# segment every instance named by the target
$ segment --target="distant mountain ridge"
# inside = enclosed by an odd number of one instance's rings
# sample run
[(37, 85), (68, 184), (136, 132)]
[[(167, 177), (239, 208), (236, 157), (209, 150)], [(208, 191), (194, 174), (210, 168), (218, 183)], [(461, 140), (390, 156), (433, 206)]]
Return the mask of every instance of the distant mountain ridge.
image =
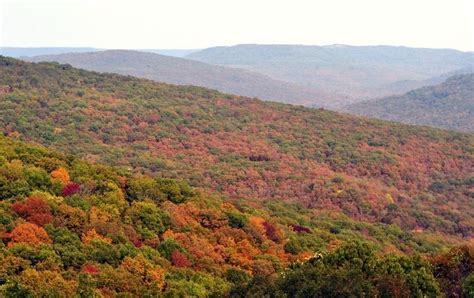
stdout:
[[(30, 57), (44, 55), (53, 55), (71, 53), (79, 53), (99, 51), (103, 51), (107, 49), (96, 48), (92, 47), (0, 47), (0, 55), (2, 55), (16, 58), (25, 57)], [(177, 57), (183, 57), (192, 53), (201, 50), (199, 49), (135, 49), (139, 51), (147, 52), (170, 56)]]
[(432, 49), (386, 46), (358, 46), (336, 45), (326, 46), (245, 44), (228, 47), (218, 47), (210, 48), (190, 54), (188, 58), (208, 63), (242, 68), (256, 71), (267, 75), (273, 78), (309, 87), (317, 87), (328, 92), (333, 91), (351, 98), (353, 102), (365, 100), (371, 98), (406, 92), (414, 87), (414, 84), (396, 84), (405, 81), (422, 81), (467, 67), (474, 67), (474, 53), (447, 49)]
[(73, 53), (90, 52), (97, 51), (101, 50), (96, 48), (90, 47), (0, 47), (0, 55), (2, 55), (16, 58), (23, 57), (29, 57), (41, 55), (53, 55), (65, 53)]
[(24, 60), (37, 62), (42, 61), (53, 61), (61, 63), (67, 63), (80, 68), (102, 72), (109, 72), (139, 77), (167, 83), (186, 85), (192, 85), (211, 88), (224, 92), (270, 100), (296, 104), (307, 105), (314, 103), (318, 106), (330, 106), (333, 102), (333, 95), (306, 87), (300, 87), (295, 84), (273, 79), (267, 76), (251, 71), (207, 64), (202, 62), (186, 59), (138, 51), (122, 50), (108, 50), (86, 53), (73, 53), (32, 57)]
[(139, 49), (139, 51), (146, 52), (154, 53), (157, 54), (170, 56), (175, 57), (184, 57), (193, 53), (202, 50), (200, 49)]
[(394, 96), (372, 100), (347, 106), (342, 110), (352, 113), (381, 119), (390, 120), (419, 125), (425, 125), (449, 129), (474, 132), (474, 73), (455, 75), (438, 85), (425, 87), (413, 90), (401, 96)]

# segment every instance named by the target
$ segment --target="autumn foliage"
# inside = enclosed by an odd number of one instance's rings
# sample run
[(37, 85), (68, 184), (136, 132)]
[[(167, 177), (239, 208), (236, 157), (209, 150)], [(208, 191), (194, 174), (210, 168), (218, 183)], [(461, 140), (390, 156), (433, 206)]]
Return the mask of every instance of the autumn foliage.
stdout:
[(86, 264), (82, 269), (83, 272), (90, 274), (95, 274), (99, 273), (99, 269), (95, 266), (92, 264)]
[(112, 243), (112, 239), (103, 236), (97, 233), (95, 229), (92, 229), (83, 234), (81, 239), (83, 243), (87, 243), (86, 244), (93, 240), (102, 241), (106, 243)]
[(12, 205), (12, 209), (15, 213), (24, 218), (28, 221), (37, 225), (42, 226), (52, 222), (53, 218), (49, 204), (42, 198), (33, 196), (26, 199), (25, 203), (19, 202)]
[[(470, 196), (472, 185), (472, 135), (365, 119), (322, 110), (291, 106), (228, 95), (202, 88), (186, 86), (173, 86), (130, 77), (90, 72), (48, 63), (32, 64), (3, 57), (0, 69), (0, 86), (10, 86), (14, 92), (0, 93), (0, 101), (8, 108), (0, 109), (0, 126), (7, 135), (19, 131), (24, 139), (46, 144), (69, 153), (77, 153), (92, 161), (121, 167), (163, 178), (159, 183), (144, 176), (129, 182), (125, 190), (132, 200), (143, 199), (181, 203), (190, 192), (180, 180), (235, 199), (280, 200), (301, 204), (305, 207), (340, 212), (354, 219), (400, 226), (405, 231), (437, 231), (462, 237), (473, 237), (474, 229), (471, 220), (474, 215)], [(67, 197), (78, 193), (77, 185), (69, 183), (72, 175), (65, 163), (50, 163), (43, 161), (47, 173), (30, 172), (29, 181), (48, 178), (64, 189), (63, 195)], [(73, 179), (86, 193), (92, 185)]]
[(70, 196), (77, 193), (80, 189), (80, 185), (76, 183), (72, 182), (68, 182), (63, 188), (61, 194), (61, 195), (65, 197)]
[(43, 228), (32, 223), (23, 223), (25, 224), (20, 224), (14, 228), (10, 234), (11, 241), (7, 244), (10, 246), (15, 245), (13, 244), (21, 243), (33, 245), (46, 244), (51, 242), (51, 241), (47, 233)]
[(174, 250), (172, 253), (171, 258), (172, 264), (177, 267), (191, 267), (192, 263), (187, 259), (186, 255), (185, 255), (177, 250)]
[[(413, 296), (466, 295), (472, 280), (472, 249), (448, 250), (467, 244), (474, 231), (471, 180), (472, 136), (424, 128), (420, 129), (295, 107), (230, 96), (201, 88), (170, 86), (121, 76), (92, 73), (65, 65), (43, 63), (32, 65), (0, 56), (0, 85), (13, 85), (15, 91), (0, 95), (0, 126), (7, 134), (19, 130), (22, 137), (80, 153), (89, 161), (39, 146), (34, 146), (0, 135), (0, 297), (167, 297), (340, 296)], [(23, 111), (36, 107), (35, 117)]]
[(51, 178), (56, 181), (59, 181), (62, 185), (66, 185), (69, 183), (70, 179), (69, 172), (68, 174), (67, 170), (61, 167), (51, 172)]

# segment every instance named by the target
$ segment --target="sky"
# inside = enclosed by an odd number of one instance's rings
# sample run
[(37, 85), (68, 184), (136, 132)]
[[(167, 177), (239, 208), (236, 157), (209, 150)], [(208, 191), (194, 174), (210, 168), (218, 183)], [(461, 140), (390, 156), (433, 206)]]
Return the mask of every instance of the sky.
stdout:
[(441, 48), (452, 48), (465, 51), (474, 51), (474, 0), (254, 0), (0, 0), (0, 46), (37, 47), (72, 46), (123, 49), (153, 48), (160, 49), (191, 49), (247, 43), (272, 44), (297, 44), (320, 45), (338, 44), (361, 45), (400, 45), (414, 47)]

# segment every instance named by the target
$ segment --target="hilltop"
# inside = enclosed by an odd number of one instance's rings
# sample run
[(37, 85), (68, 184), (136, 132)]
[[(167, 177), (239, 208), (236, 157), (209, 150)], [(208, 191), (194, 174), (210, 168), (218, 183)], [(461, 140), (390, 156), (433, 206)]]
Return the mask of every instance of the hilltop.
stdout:
[[(431, 49), (385, 46), (352, 46), (342, 45), (320, 46), (290, 45), (269, 45), (248, 44), (228, 47), (218, 47), (210, 48), (190, 54), (188, 58), (212, 64), (236, 67), (255, 71), (279, 80), (291, 82), (299, 85), (347, 96), (331, 107), (337, 107), (341, 101), (348, 103), (360, 101), (372, 98), (402, 93), (408, 91), (414, 87), (422, 87), (418, 83), (460, 69), (474, 66), (474, 53), (445, 49)], [(413, 81), (409, 84), (403, 84), (407, 81)]]
[(343, 109), (351, 113), (377, 118), (419, 125), (425, 125), (443, 128), (472, 132), (474, 131), (474, 74), (465, 74), (463, 75), (456, 75), (449, 78), (444, 82), (435, 86), (430, 86), (413, 90), (403, 95), (376, 99), (348, 106)]
[(470, 204), (473, 159), (472, 152), (474, 137), (470, 135), (359, 118), (327, 111), (274, 103), (224, 94), (204, 88), (168, 85), (131, 77), (98, 73), (75, 69), (68, 65), (45, 63), (34, 64), (2, 57), (0, 68), (0, 84), (4, 86), (1, 95), (0, 123), (4, 133), (14, 135), (73, 153), (90, 160), (127, 167), (165, 177), (186, 179), (192, 184), (221, 192), (233, 198), (256, 199), (260, 201), (279, 200), (298, 202), (308, 207), (340, 211), (353, 218), (397, 224), (406, 229), (441, 231), (452, 234), (473, 236), (474, 228), (471, 221), (474, 210)]
[(283, 101), (295, 104), (305, 104), (314, 103), (318, 106), (327, 106), (331, 104), (332, 98), (330, 94), (306, 87), (301, 87), (291, 83), (273, 79), (267, 76), (251, 71), (218, 66), (187, 59), (137, 51), (123, 50), (108, 50), (88, 53), (69, 53), (56, 55), (31, 57), (26, 60), (31, 61), (52, 61), (71, 64), (76, 67), (94, 71), (115, 73), (145, 78), (161, 82), (184, 85), (192, 85), (210, 88), (225, 92), (275, 101)]

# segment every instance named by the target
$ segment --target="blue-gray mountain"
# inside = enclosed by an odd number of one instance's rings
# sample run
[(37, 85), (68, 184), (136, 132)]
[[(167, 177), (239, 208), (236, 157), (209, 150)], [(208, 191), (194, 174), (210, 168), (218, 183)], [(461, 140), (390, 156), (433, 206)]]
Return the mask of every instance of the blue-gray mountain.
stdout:
[(413, 90), (401, 96), (394, 96), (367, 101), (346, 106), (342, 109), (351, 113), (377, 118), (396, 121), (411, 124), (424, 125), (456, 130), (474, 132), (474, 74), (468, 74), (456, 75), (449, 78), (444, 82), (438, 85), (425, 87)]
[(291, 82), (299, 85), (344, 95), (351, 98), (353, 102), (395, 94), (401, 94), (414, 88), (423, 87), (427, 80), (460, 69), (474, 66), (474, 53), (447, 49), (431, 49), (385, 46), (350, 46), (342, 45), (320, 46), (288, 45), (254, 45), (250, 44), (227, 47), (214, 47), (190, 54), (188, 58), (208, 63), (242, 68), (259, 72), (275, 79)]

